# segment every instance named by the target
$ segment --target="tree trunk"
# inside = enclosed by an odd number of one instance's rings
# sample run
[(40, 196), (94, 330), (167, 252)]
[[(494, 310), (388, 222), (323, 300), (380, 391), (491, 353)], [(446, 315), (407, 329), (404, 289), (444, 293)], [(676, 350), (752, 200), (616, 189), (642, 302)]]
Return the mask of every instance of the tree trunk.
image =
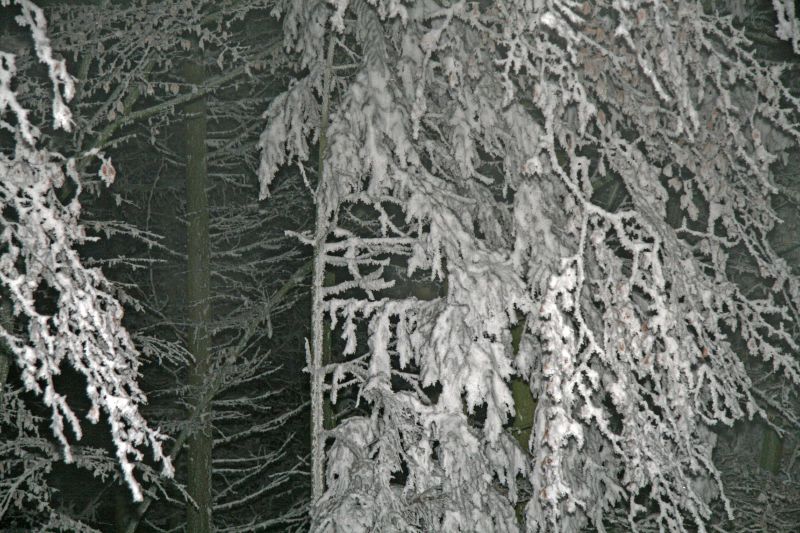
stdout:
[[(322, 198), (318, 196), (317, 201), (314, 259), (312, 285), (312, 341), (309, 369), (311, 385), (311, 463), (312, 502), (317, 502), (324, 492), (324, 420), (325, 416), (324, 371), (324, 302), (322, 296), (322, 290), (325, 283), (326, 267), (324, 248), (328, 233), (328, 216)], [(327, 53), (327, 67), (324, 80), (320, 127), (318, 162), (318, 189), (323, 190), (324, 163), (327, 147), (327, 127), (328, 127), (334, 40), (330, 36)]]
[[(512, 423), (512, 433), (522, 449), (529, 453), (529, 442), (532, 430), (534, 415), (537, 403), (532, 394), (529, 383), (520, 377), (516, 377), (511, 379), (511, 390), (514, 403), (515, 414)], [(512, 330), (512, 347), (514, 355), (518, 353), (522, 335), (525, 327), (525, 320), (523, 317), (519, 322)]]
[[(332, 331), (330, 318), (325, 318), (324, 321), (322, 363), (324, 368), (332, 362)], [(329, 430), (333, 429), (335, 421), (335, 416), (332, 403), (329, 395), (325, 395), (323, 403), (323, 426), (324, 430)], [(324, 286), (331, 286), (335, 284), (335, 273), (329, 272), (325, 274)]]
[[(534, 398), (529, 383), (521, 377), (513, 377), (511, 381), (511, 389), (515, 412), (512, 422), (511, 433), (527, 456), (531, 456), (529, 445), (537, 402)], [(518, 354), (523, 333), (524, 333), (526, 321), (524, 317), (518, 317), (518, 324), (511, 329), (512, 339), (512, 349), (515, 356)], [(515, 514), (520, 525), (525, 524), (525, 508), (529, 499), (520, 499), (515, 506)]]
[[(11, 352), (4, 341), (0, 339), (0, 401), (2, 397), (5, 384), (12, 361)], [(4, 291), (0, 291), (0, 324), (7, 332), (12, 332), (13, 328), (13, 318), (11, 304), (10, 300)]]
[(774, 475), (778, 474), (780, 470), (783, 447), (783, 441), (777, 432), (772, 427), (764, 427), (764, 433), (762, 441), (762, 446), (760, 456), (760, 466)]
[[(210, 341), (208, 327), (210, 286), (209, 263), (209, 214), (207, 192), (208, 183), (206, 141), (206, 98), (199, 98), (185, 106), (186, 120), (185, 127), (187, 218), (188, 222), (187, 245), (188, 264), (187, 279), (187, 303), (189, 324), (188, 349), (195, 360), (189, 371), (189, 384), (198, 405), (209, 373), (210, 361)], [(206, 533), (211, 531), (211, 462), (212, 440), (209, 413), (200, 412), (198, 417), (196, 430), (188, 440), (187, 467), (187, 491), (193, 501), (187, 508), (187, 530), (193, 533)], [(204, 67), (197, 61), (184, 64), (184, 79), (192, 87), (199, 87), (205, 79)]]
[(115, 531), (118, 533), (125, 533), (129, 522), (130, 522), (130, 515), (129, 494), (126, 488), (119, 486), (114, 486), (112, 490), (114, 494), (114, 513)]

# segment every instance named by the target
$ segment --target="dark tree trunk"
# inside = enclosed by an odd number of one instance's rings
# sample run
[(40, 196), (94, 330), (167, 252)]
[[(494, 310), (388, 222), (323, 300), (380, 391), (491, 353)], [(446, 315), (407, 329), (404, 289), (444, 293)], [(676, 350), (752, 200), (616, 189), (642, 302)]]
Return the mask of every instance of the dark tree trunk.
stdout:
[[(209, 414), (204, 412), (205, 402), (200, 401), (209, 374), (210, 360), (210, 341), (208, 327), (210, 286), (209, 263), (209, 214), (207, 193), (208, 182), (206, 142), (206, 98), (198, 98), (185, 106), (186, 119), (185, 136), (187, 164), (186, 170), (187, 217), (188, 223), (187, 246), (188, 263), (187, 282), (187, 302), (189, 325), (188, 348), (195, 361), (189, 371), (189, 384), (196, 397), (197, 417), (197, 429), (188, 440), (187, 467), (187, 490), (194, 502), (187, 506), (187, 530), (193, 533), (207, 533), (211, 531), (211, 462), (212, 440)], [(205, 81), (204, 67), (198, 62), (187, 62), (184, 67), (184, 80), (192, 87), (198, 87)]]

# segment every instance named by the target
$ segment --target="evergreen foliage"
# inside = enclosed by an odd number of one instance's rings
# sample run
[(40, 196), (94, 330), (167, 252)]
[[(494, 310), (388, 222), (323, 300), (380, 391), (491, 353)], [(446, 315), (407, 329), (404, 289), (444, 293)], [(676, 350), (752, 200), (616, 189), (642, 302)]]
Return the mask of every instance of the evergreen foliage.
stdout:
[[(800, 441), (800, 280), (796, 267), (799, 190), (794, 159), (800, 137), (795, 73), (800, 37), (794, 0), (477, 0), (89, 0), (67, 3), (0, 0), (1, 23), (23, 30), (0, 40), (0, 526), (52, 531), (104, 531), (113, 507), (117, 531), (182, 530), (242, 532), (309, 528), (320, 533), (382, 531), (506, 532), (796, 530)], [(97, 480), (78, 496), (63, 489), (81, 470)], [(109, 432), (87, 431), (82, 418), (109, 420)], [(296, 431), (308, 404), (311, 425)]]
[[(800, 139), (794, 117), (798, 100), (782, 82), (782, 66), (760, 63), (732, 18), (704, 8), (701, 2), (602, 1), (454, 2), (377, 0), (281, 2), (286, 48), (295, 53), (298, 80), (271, 105), (262, 141), (262, 195), (279, 165), (307, 162), (311, 137), (325, 144), (324, 169), (315, 188), (317, 229), (299, 237), (316, 251), (309, 371), (312, 378), (314, 531), (576, 531), (589, 524), (601, 532), (608, 517), (622, 511), (631, 530), (703, 531), (711, 516), (711, 498), (727, 501), (713, 457), (714, 429), (765, 413), (766, 406), (794, 405), (800, 372), (797, 356), (798, 281), (767, 239), (778, 220), (769, 200), (777, 191), (770, 169), (779, 155)], [(380, 297), (390, 283), (384, 270), (401, 255), (409, 277), (419, 270), (447, 285), (446, 296), (432, 300)], [(509, 382), (516, 376), (526, 380), (537, 402), (528, 449), (520, 449), (504, 429), (515, 412)], [(742, 361), (752, 358), (764, 361), (793, 388), (788, 404), (761, 394)], [(328, 432), (320, 423), (325, 395), (335, 401), (348, 387), (360, 408)], [(731, 254), (745, 254), (767, 285), (749, 294), (731, 277)], [(322, 322), (342, 323), (343, 360), (322, 360)], [(796, 40), (792, 2), (776, 2), (780, 38)], [(528, 489), (522, 525), (514, 515), (523, 479)], [(525, 324), (519, 351), (514, 354), (511, 331), (521, 321)], [(358, 206), (367, 206), (373, 223), (352, 220)], [(336, 269), (337, 285), (323, 286), (324, 272)], [(367, 324), (367, 342), (358, 340), (358, 324)]]

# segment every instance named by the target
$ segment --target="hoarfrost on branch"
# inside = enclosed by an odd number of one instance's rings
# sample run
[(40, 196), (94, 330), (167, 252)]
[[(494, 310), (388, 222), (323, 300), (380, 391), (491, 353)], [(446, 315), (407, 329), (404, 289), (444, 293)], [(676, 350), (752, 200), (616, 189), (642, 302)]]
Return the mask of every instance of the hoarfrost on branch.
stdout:
[[(0, 323), (0, 337), (15, 356), (26, 388), (40, 395), (51, 411), (51, 429), (62, 445), (64, 459), (69, 462), (73, 460), (67, 428), (80, 440), (82, 432), (80, 422), (64, 396), (57, 391), (54, 381), (66, 361), (86, 379), (86, 392), (92, 406), (87, 418), (95, 424), (103, 411), (108, 418), (117, 457), (125, 479), (136, 500), (142, 500), (141, 489), (134, 475), (135, 463), (143, 459), (142, 447), (149, 447), (168, 475), (172, 473), (171, 461), (162, 452), (163, 435), (148, 426), (138, 409), (147, 400), (137, 385), (139, 354), (122, 325), (123, 309), (114, 294), (115, 290), (99, 269), (85, 267), (74, 248), (88, 239), (79, 222), (80, 208), (80, 180), (74, 160), (38, 147), (40, 131), (30, 120), (30, 112), (21, 105), (11, 85), (16, 70), (14, 54), (0, 51), (0, 127), (16, 141), (12, 153), (0, 152), (0, 285), (13, 306), (13, 324)], [(53, 127), (69, 130), (73, 121), (66, 103), (74, 95), (74, 85), (63, 60), (55, 60), (46, 32), (46, 22), (42, 10), (28, 0), (1, 0), (0, 9), (15, 4), (19, 8), (18, 23), (29, 30), (39, 60), (46, 65), (53, 88), (52, 101)], [(72, 180), (74, 190), (69, 201), (63, 201), (58, 195), (67, 180)], [(108, 180), (111, 173), (105, 161), (103, 177)], [(54, 311), (46, 310), (52, 301)]]
[[(589, 522), (600, 531), (616, 512), (631, 530), (704, 528), (711, 516), (710, 501), (718, 495), (731, 513), (712, 457), (714, 428), (765, 413), (741, 353), (768, 363), (796, 390), (800, 380), (797, 339), (799, 290), (797, 279), (766, 238), (778, 220), (771, 206), (773, 150), (797, 146), (797, 100), (781, 81), (781, 68), (759, 63), (733, 19), (704, 12), (701, 2), (665, 1), (400, 2), (392, 0), (279, 1), (286, 30), (285, 48), (295, 54), (298, 78), (270, 107), (261, 141), (263, 196), (280, 165), (309, 162), (309, 142), (325, 138), (314, 195), (318, 211), (315, 231), (301, 237), (316, 249), (313, 319), (315, 331), (309, 350), (314, 426), (314, 531), (518, 531), (517, 511), (527, 532), (575, 531)], [(537, 402), (529, 445), (520, 447), (504, 428), (516, 412), (509, 382), (523, 378)], [(432, 299), (382, 296), (393, 286), (387, 272), (400, 263), (409, 278), (422, 272), (441, 285), (446, 294)], [(732, 256), (746, 257), (768, 290), (745, 293), (730, 273)], [(321, 426), (326, 397), (338, 401), (349, 392), (355, 413), (331, 430)], [(321, 331), (327, 316), (346, 346), (334, 361), (324, 361)], [(794, 40), (796, 23), (787, 2), (777, 2), (780, 37)], [(516, 354), (510, 332), (521, 323), (524, 331)], [(522, 479), (527, 487), (525, 510), (516, 509)], [(766, 146), (766, 134), (782, 138), (782, 145)], [(359, 324), (366, 325), (367, 343), (359, 342)], [(336, 272), (336, 283), (324, 284), (327, 271)], [(336, 53), (323, 53), (326, 40)]]

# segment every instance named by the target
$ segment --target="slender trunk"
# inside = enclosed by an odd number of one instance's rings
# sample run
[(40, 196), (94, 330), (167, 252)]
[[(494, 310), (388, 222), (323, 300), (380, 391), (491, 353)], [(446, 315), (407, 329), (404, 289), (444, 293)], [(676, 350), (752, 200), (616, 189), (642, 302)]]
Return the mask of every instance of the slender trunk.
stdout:
[[(312, 497), (314, 502), (318, 501), (324, 490), (324, 442), (322, 434), (324, 427), (324, 393), (323, 389), (324, 377), (323, 361), (324, 343), (324, 312), (322, 294), (325, 267), (324, 254), (321, 248), (324, 246), (324, 237), (327, 233), (318, 227), (317, 234), (319, 238), (315, 253), (312, 286), (312, 350), (309, 368), (311, 384), (311, 441), (312, 463)], [(318, 226), (323, 222), (319, 218), (323, 209), (317, 208)]]
[[(185, 105), (186, 118), (185, 131), (187, 216), (188, 222), (187, 245), (188, 264), (187, 277), (187, 307), (189, 324), (188, 349), (195, 360), (189, 371), (189, 385), (198, 400), (209, 375), (210, 359), (210, 341), (208, 328), (210, 287), (209, 264), (209, 216), (207, 192), (208, 184), (206, 142), (206, 98), (200, 98)], [(187, 463), (187, 492), (194, 502), (187, 505), (187, 529), (193, 533), (206, 533), (211, 531), (211, 462), (212, 440), (209, 412), (199, 413), (196, 431), (188, 438)], [(184, 79), (192, 87), (200, 87), (206, 77), (202, 63), (189, 61), (184, 66)]]
[[(12, 361), (11, 352), (4, 341), (0, 340), (0, 399), (2, 399), (3, 391), (4, 387)], [(12, 309), (10, 300), (4, 291), (0, 291), (0, 324), (6, 331), (11, 332), (13, 329), (13, 322)]]
[[(327, 367), (332, 361), (332, 331), (330, 318), (325, 318), (323, 324), (323, 344), (322, 363), (323, 367)], [(329, 430), (333, 428), (335, 420), (332, 403), (328, 394), (323, 397), (323, 426), (324, 430)], [(335, 284), (335, 274), (331, 272), (326, 272), (324, 279), (325, 286), (331, 286)]]
[[(311, 417), (312, 501), (317, 502), (324, 492), (324, 421), (325, 417), (324, 382), (324, 343), (324, 302), (322, 296), (322, 289), (325, 283), (325, 273), (326, 265), (324, 248), (329, 229), (328, 216), (322, 194), (317, 194), (317, 201), (314, 260), (312, 284), (312, 341), (309, 369), (311, 385)], [(324, 81), (320, 128), (318, 163), (318, 189), (323, 191), (324, 160), (327, 148), (327, 133), (329, 114), (332, 67), (334, 46), (334, 40), (332, 36), (329, 41), (327, 53), (327, 67)]]

